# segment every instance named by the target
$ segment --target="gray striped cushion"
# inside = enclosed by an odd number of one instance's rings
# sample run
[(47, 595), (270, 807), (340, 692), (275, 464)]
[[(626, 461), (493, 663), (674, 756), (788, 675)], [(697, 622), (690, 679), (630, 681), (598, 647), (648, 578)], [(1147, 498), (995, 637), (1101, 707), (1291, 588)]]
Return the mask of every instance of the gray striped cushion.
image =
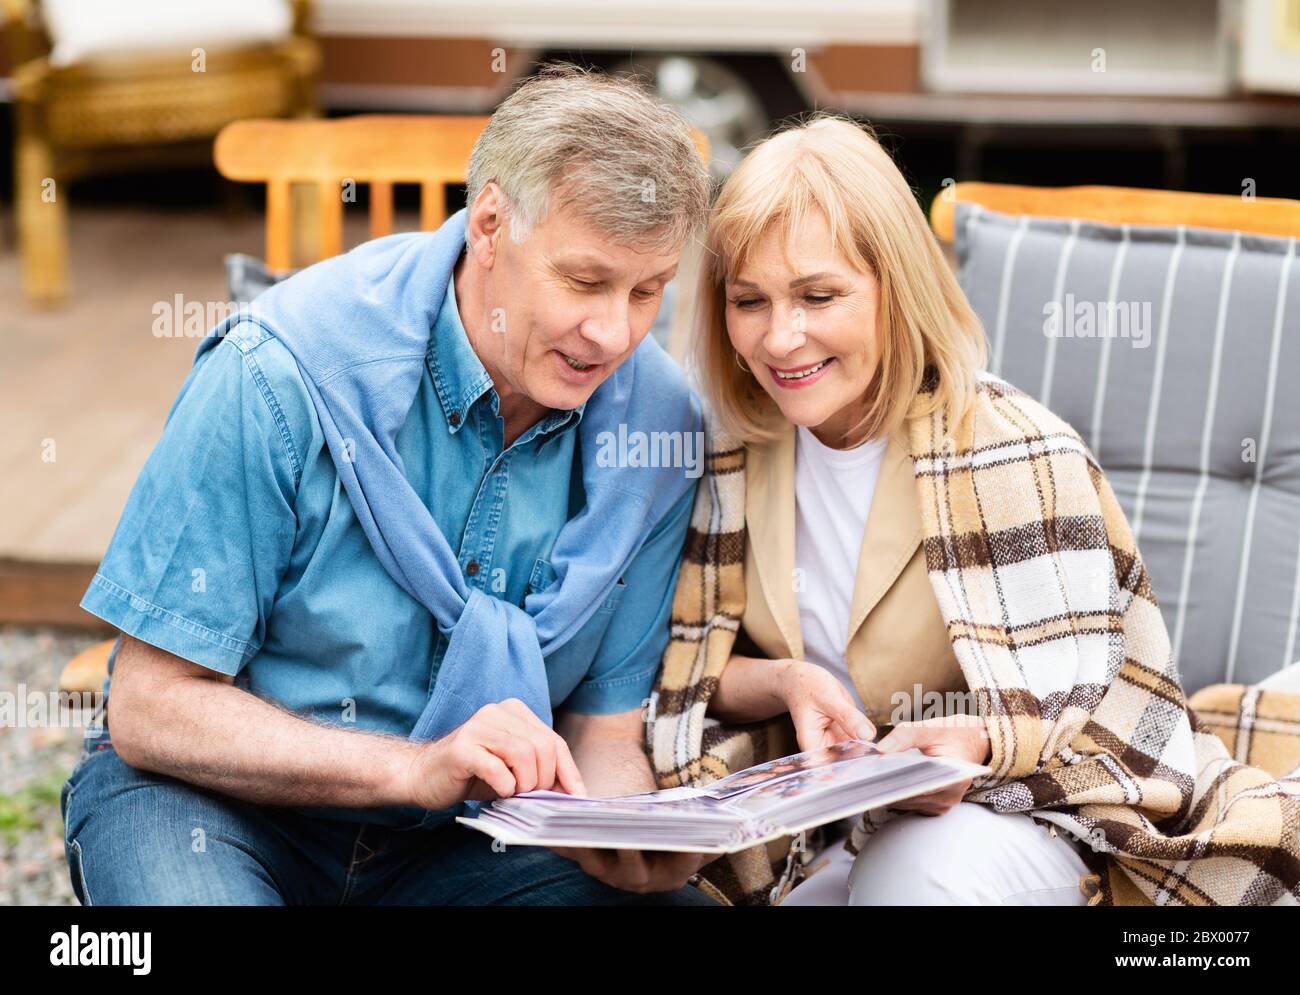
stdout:
[[(1182, 681), (1189, 694), (1210, 683), (1260, 681), (1300, 657), (1300, 277), (1295, 240), (1180, 227), (1109, 226), (1090, 222), (1014, 217), (959, 203), (955, 219), (962, 285), (989, 333), (992, 371), (1039, 399), (1077, 428), (1097, 456), (1132, 524), (1164, 614)], [(1124, 310), (1107, 313), (1105, 302), (1120, 302)]]

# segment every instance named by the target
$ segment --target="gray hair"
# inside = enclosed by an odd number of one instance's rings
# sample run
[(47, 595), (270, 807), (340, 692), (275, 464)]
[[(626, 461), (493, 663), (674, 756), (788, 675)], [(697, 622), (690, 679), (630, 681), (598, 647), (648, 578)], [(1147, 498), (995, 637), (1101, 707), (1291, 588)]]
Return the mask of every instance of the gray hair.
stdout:
[(511, 240), (522, 243), (553, 202), (571, 205), (600, 232), (618, 244), (646, 244), (657, 248), (681, 244), (703, 223), (709, 206), (709, 177), (687, 121), (676, 109), (657, 100), (635, 83), (561, 63), (544, 66), (499, 106), (473, 148), (468, 167), (467, 198), (470, 205), (488, 182), (496, 182), (506, 197)]

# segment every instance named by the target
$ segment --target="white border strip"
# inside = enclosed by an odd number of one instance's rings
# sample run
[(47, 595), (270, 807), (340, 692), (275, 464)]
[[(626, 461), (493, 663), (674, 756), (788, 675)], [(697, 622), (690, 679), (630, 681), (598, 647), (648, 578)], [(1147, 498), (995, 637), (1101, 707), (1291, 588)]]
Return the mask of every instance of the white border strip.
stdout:
[(1239, 569), (1232, 627), (1226, 667), (1225, 683), (1233, 683), (1241, 627), (1244, 611), (1245, 596), (1257, 507), (1263, 469), (1270, 439), (1283, 323), (1291, 270), (1295, 255), (1296, 239), (1289, 240), (1287, 252), (1283, 262), (1277, 299), (1269, 362), (1269, 375), (1265, 398), (1263, 427), (1256, 456), (1255, 471), (1247, 511), (1242, 557)]
[(1178, 663), (1187, 613), (1187, 605), (1199, 527), (1199, 520), (1209, 480), (1209, 454), (1216, 410), (1229, 299), (1236, 262), (1240, 251), (1241, 231), (1234, 231), (1232, 246), (1225, 263), (1221, 283), (1209, 391), (1206, 403), (1206, 412), (1203, 426), (1198, 486), (1194, 495), (1183, 566), (1172, 652), (1175, 669)]

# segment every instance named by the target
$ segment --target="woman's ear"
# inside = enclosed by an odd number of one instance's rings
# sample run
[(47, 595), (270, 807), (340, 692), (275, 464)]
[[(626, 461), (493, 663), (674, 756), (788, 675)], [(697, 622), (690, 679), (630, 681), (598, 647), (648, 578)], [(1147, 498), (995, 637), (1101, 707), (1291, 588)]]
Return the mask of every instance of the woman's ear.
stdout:
[(481, 189), (470, 207), (467, 228), (467, 243), (469, 251), (473, 253), (478, 264), (485, 269), (491, 269), (495, 261), (497, 242), (503, 231), (504, 219), (504, 195), (495, 182), (490, 182)]

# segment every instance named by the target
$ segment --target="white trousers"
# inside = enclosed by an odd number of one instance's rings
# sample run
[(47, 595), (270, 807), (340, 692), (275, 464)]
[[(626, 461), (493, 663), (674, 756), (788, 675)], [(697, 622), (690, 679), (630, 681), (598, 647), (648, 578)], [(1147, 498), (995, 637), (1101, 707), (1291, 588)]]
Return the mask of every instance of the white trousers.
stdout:
[(820, 905), (1086, 905), (1088, 899), (1080, 880), (1091, 873), (1079, 853), (1085, 847), (1058, 827), (1057, 836), (1025, 814), (1002, 814), (983, 804), (962, 801), (941, 816), (903, 813), (879, 828), (856, 858), (843, 848), (843, 838), (832, 843), (812, 861), (810, 868), (822, 865), (792, 889), (781, 906)]

